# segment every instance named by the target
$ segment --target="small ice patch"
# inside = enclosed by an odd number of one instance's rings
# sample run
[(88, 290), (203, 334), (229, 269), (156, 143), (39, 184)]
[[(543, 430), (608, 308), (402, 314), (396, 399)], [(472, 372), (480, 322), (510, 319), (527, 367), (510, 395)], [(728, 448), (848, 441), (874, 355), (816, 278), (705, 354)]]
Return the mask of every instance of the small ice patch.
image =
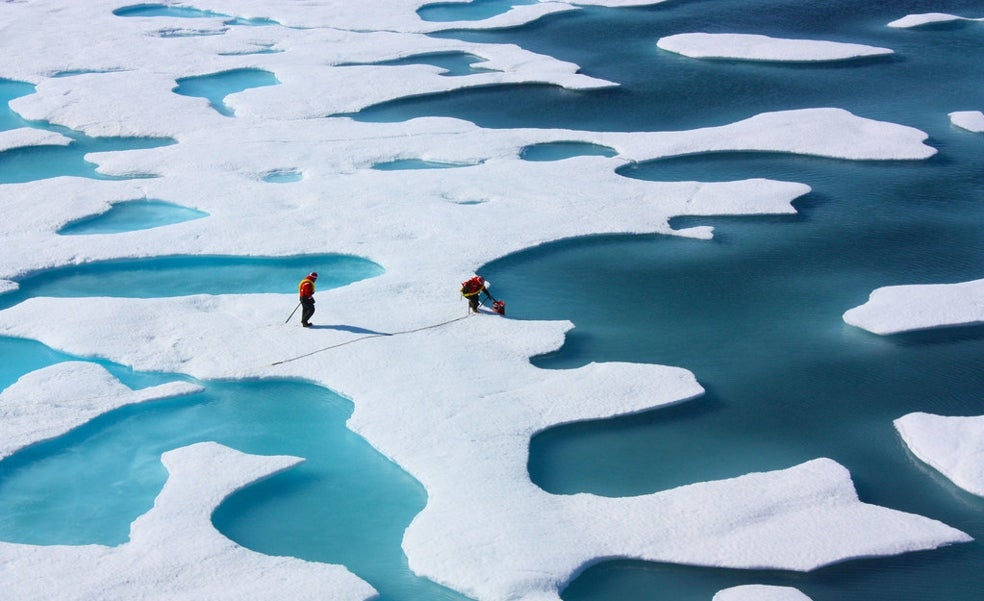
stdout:
[(879, 288), (872, 292), (867, 302), (844, 313), (843, 318), (846, 323), (880, 335), (893, 334), (907, 331), (956, 326), (974, 325), (984, 323), (984, 279), (960, 283), (947, 284), (894, 286)]
[(984, 133), (984, 112), (978, 111), (959, 111), (948, 113), (953, 125), (960, 127), (974, 133)]
[(913, 28), (964, 21), (984, 21), (984, 18), (968, 18), (946, 13), (933, 12), (929, 13), (911, 14), (904, 17), (888, 23), (888, 27), (899, 28)]
[(787, 62), (813, 62), (846, 60), (867, 57), (890, 55), (894, 52), (890, 49), (857, 44), (818, 40), (786, 39), (773, 38), (768, 36), (751, 34), (726, 34), (691, 33), (674, 35), (662, 38), (657, 43), (658, 48), (693, 58), (728, 59)]
[(978, 496), (984, 496), (984, 416), (968, 417), (951, 417), (920, 413), (912, 413), (893, 421), (897, 430), (914, 455), (937, 470), (959, 487)]
[(745, 585), (724, 589), (713, 596), (712, 601), (810, 601), (810, 598), (795, 588), (779, 586), (759, 585)]

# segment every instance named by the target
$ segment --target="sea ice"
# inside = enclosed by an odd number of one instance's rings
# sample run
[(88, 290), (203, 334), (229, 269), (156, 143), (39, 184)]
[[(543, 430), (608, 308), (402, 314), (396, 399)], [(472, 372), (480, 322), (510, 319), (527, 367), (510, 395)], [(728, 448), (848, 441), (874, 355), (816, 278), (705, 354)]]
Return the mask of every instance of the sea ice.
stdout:
[(72, 142), (71, 138), (55, 132), (31, 128), (20, 128), (11, 130), (0, 131), (0, 152), (20, 148), (34, 146), (55, 145), (62, 146), (66, 146)]
[[(615, 85), (578, 73), (578, 66), (511, 46), (427, 37), (422, 32), (499, 26), (577, 7), (564, 2), (527, 4), (495, 18), (466, 24), (423, 22), (415, 13), (425, 0), (319, 1), (209, 0), (199, 7), (241, 17), (271, 19), (284, 26), (238, 27), (206, 18), (200, 29), (218, 35), (168, 35), (192, 29), (184, 18), (115, 16), (119, 1), (7, 3), (0, 15), (5, 44), (18, 53), (0, 66), (0, 76), (35, 83), (36, 92), (10, 102), (21, 116), (100, 136), (158, 136), (176, 140), (171, 146), (87, 155), (103, 175), (154, 176), (120, 181), (65, 177), (4, 186), (0, 278), (8, 283), (35, 271), (105, 259), (183, 254), (277, 256), (342, 253), (371, 258), (387, 270), (376, 278), (318, 293), (317, 327), (305, 330), (282, 323), (297, 299), (293, 294), (201, 295), (167, 298), (33, 298), (0, 312), (0, 334), (35, 339), (78, 356), (107, 358), (140, 370), (186, 373), (199, 378), (288, 377), (313, 381), (349, 397), (355, 408), (348, 425), (425, 485), (429, 502), (407, 530), (403, 545), (411, 567), (422, 575), (482, 600), (558, 598), (559, 590), (588, 565), (617, 556), (700, 565), (805, 570), (847, 559), (926, 549), (968, 540), (965, 534), (934, 520), (860, 502), (846, 469), (826, 458), (775, 471), (626, 498), (548, 494), (530, 482), (526, 466), (530, 436), (558, 424), (630, 414), (688, 400), (704, 393), (691, 372), (676, 367), (597, 362), (574, 370), (538, 370), (528, 358), (558, 349), (573, 323), (520, 322), (488, 315), (465, 317), (456, 284), (480, 266), (505, 254), (564, 238), (605, 233), (657, 233), (710, 237), (710, 228), (670, 229), (673, 216), (794, 212), (791, 202), (810, 191), (803, 183), (755, 179), (732, 182), (646, 182), (619, 176), (616, 169), (632, 162), (705, 152), (768, 151), (861, 160), (924, 159), (936, 153), (920, 130), (825, 108), (771, 112), (728, 124), (674, 132), (590, 132), (526, 128), (490, 130), (457, 119), (423, 118), (401, 123), (363, 123), (338, 115), (396, 98), (480, 86), (532, 82), (583, 90)], [(258, 458), (206, 443), (164, 454), (171, 475), (153, 510), (133, 523), (131, 541), (116, 548), (0, 544), (3, 589), (16, 598), (124, 599), (153, 595), (173, 598), (299, 598), (366, 599), (373, 591), (343, 568), (251, 553), (217, 534), (207, 516), (229, 492), (295, 463), (296, 458)], [(59, 228), (119, 201), (148, 196), (207, 212), (209, 217), (137, 232), (60, 237)], [(173, 94), (177, 78), (256, 68), (274, 73), (280, 85), (249, 89), (225, 98), (235, 117), (220, 116), (204, 99)], [(385, 66), (364, 64), (436, 52), (460, 52), (482, 57), (488, 71), (450, 79), (430, 65)], [(605, 145), (619, 154), (544, 162), (522, 161), (522, 148), (551, 141)], [(30, 382), (83, 373), (86, 385), (115, 389), (114, 398), (133, 398), (95, 371), (71, 365), (25, 376)], [(458, 169), (386, 171), (371, 167), (400, 159), (465, 164)], [(44, 407), (59, 395), (49, 389), (24, 385), (7, 396)], [(303, 173), (301, 181), (276, 186), (262, 179), (275, 170)], [(21, 434), (18, 447), (53, 433)], [(362, 340), (356, 329), (394, 333)], [(480, 343), (485, 353), (479, 361), (465, 351)], [(479, 224), (483, 244), (466, 234)]]
[(979, 324), (984, 322), (984, 279), (952, 284), (904, 285), (879, 288), (872, 292), (867, 302), (844, 313), (843, 318), (845, 322), (877, 334), (885, 335), (915, 330)]
[(661, 38), (657, 43), (658, 48), (693, 58), (704, 58), (788, 62), (814, 62), (848, 60), (862, 57), (883, 56), (893, 54), (891, 49), (848, 43), (819, 40), (783, 39), (754, 34), (740, 34), (684, 33)]
[(933, 24), (954, 22), (955, 21), (984, 21), (984, 18), (968, 18), (946, 13), (933, 12), (931, 13), (911, 14), (904, 17), (888, 23), (888, 27), (901, 28), (914, 28)]
[(894, 425), (913, 454), (921, 460), (936, 469), (958, 486), (976, 495), (984, 496), (984, 416), (964, 417), (935, 415), (924, 413), (913, 413), (895, 420)]
[(712, 601), (810, 601), (810, 598), (795, 588), (788, 587), (761, 585), (745, 585), (725, 589), (714, 595)]
[(952, 124), (975, 133), (984, 133), (984, 112), (980, 111), (958, 111), (949, 113)]

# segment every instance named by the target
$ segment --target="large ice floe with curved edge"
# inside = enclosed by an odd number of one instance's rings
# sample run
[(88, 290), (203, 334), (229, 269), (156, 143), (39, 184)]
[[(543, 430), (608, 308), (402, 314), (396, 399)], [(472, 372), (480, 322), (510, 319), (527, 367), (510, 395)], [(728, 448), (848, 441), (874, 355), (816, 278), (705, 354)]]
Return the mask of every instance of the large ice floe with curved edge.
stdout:
[[(142, 370), (185, 373), (200, 378), (289, 377), (314, 381), (350, 398), (355, 410), (347, 425), (424, 484), (429, 502), (406, 531), (403, 546), (414, 572), (480, 600), (550, 599), (586, 566), (617, 557), (713, 566), (807, 570), (844, 560), (928, 549), (968, 540), (967, 535), (935, 520), (861, 502), (846, 469), (825, 457), (780, 470), (623, 498), (548, 494), (531, 483), (525, 466), (530, 436), (558, 424), (635, 413), (692, 399), (704, 392), (691, 372), (649, 364), (595, 363), (574, 370), (541, 370), (528, 358), (558, 349), (573, 324), (464, 316), (455, 284), (484, 263), (508, 253), (564, 238), (606, 233), (658, 233), (710, 238), (707, 226), (674, 231), (668, 223), (675, 216), (789, 213), (808, 185), (761, 179), (727, 182), (646, 182), (617, 176), (616, 168), (634, 162), (695, 153), (758, 150), (860, 160), (924, 159), (936, 153), (919, 130), (826, 108), (777, 112), (689, 131), (623, 133), (536, 129), (487, 130), (457, 119), (424, 118), (402, 123), (361, 123), (341, 115), (385, 100), (475, 86), (539, 82), (577, 90), (615, 85), (577, 73), (577, 66), (510, 46), (425, 37), (426, 31), (527, 22), (551, 11), (577, 9), (565, 2), (539, 3), (469, 23), (428, 23), (416, 16), (422, 0), (291, 2), (207, 0), (195, 8), (279, 23), (268, 27), (236, 27), (215, 16), (199, 20), (114, 15), (124, 2), (7, 3), (0, 16), (5, 42), (20, 53), (0, 66), (0, 77), (32, 82), (37, 90), (10, 103), (21, 116), (98, 136), (158, 136), (176, 140), (171, 146), (87, 155), (102, 174), (134, 178), (109, 180), (63, 177), (3, 186), (1, 286), (46, 268), (107, 259), (181, 254), (277, 256), (339, 252), (371, 258), (387, 270), (378, 277), (318, 294), (320, 316), (366, 330), (403, 334), (366, 338), (350, 328), (295, 328), (282, 324), (294, 294), (202, 295), (167, 298), (33, 298), (0, 312), (0, 335), (35, 339), (80, 357), (102, 357)], [(297, 458), (248, 456), (214, 444), (199, 444), (163, 455), (171, 476), (152, 510), (132, 524), (130, 541), (118, 547), (0, 545), (0, 577), (5, 593), (16, 599), (249, 598), (362, 600), (374, 591), (342, 567), (253, 554), (221, 536), (207, 520), (212, 510), (229, 492), (297, 463)], [(55, 234), (64, 224), (105, 211), (114, 203), (145, 195), (208, 212), (207, 218), (136, 232), (78, 237)], [(17, 386), (5, 396), (68, 428), (92, 414), (69, 407), (55, 420), (47, 406), (71, 376), (117, 400), (137, 400), (110, 378), (76, 363), (25, 377), (51, 381), (50, 387)], [(177, 78), (256, 68), (273, 73), (281, 84), (245, 90), (224, 99), (235, 116), (220, 115), (204, 99), (173, 94)], [(450, 79), (428, 65), (386, 67), (370, 63), (450, 50), (483, 57), (482, 72)], [(572, 141), (611, 147), (618, 155), (532, 163), (519, 158), (526, 145)], [(390, 172), (371, 167), (404, 158), (462, 165), (453, 169)], [(24, 422), (8, 432), (19, 447), (52, 435)], [(493, 353), (478, 363), (460, 350), (461, 340), (478, 340)], [(263, 175), (280, 170), (303, 175), (291, 184), (268, 184)], [(478, 224), (485, 245), (465, 234)]]
[(877, 56), (884, 56), (894, 54), (891, 49), (858, 44), (820, 40), (785, 39), (755, 34), (721, 33), (686, 33), (663, 37), (657, 42), (657, 46), (664, 50), (693, 58), (706, 58), (760, 61), (795, 62), (814, 62), (835, 61)]

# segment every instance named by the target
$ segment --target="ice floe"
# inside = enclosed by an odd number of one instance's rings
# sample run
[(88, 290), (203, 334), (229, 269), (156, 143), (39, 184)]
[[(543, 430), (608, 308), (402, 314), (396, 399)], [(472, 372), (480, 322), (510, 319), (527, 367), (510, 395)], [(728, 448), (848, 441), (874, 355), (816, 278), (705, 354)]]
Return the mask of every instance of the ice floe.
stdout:
[(892, 334), (914, 330), (971, 325), (984, 323), (984, 279), (952, 284), (902, 285), (879, 288), (872, 292), (867, 302), (844, 313), (844, 322), (881, 335)]
[(712, 601), (810, 601), (810, 598), (795, 588), (788, 587), (761, 585), (745, 585), (722, 590), (715, 594)]
[(952, 124), (975, 133), (984, 133), (984, 112), (980, 111), (956, 111), (949, 114)]
[(901, 28), (915, 28), (934, 24), (949, 23), (960, 21), (984, 21), (984, 18), (969, 18), (946, 13), (934, 12), (929, 13), (911, 14), (896, 20), (888, 23), (888, 27)]
[(686, 33), (663, 37), (656, 44), (661, 49), (694, 58), (732, 59), (737, 60), (787, 62), (810, 62), (835, 61), (894, 54), (891, 49), (858, 44), (820, 40), (785, 39), (755, 34), (721, 33)]
[(958, 486), (976, 495), (984, 496), (984, 416), (942, 416), (923, 413), (912, 413), (894, 421), (894, 425), (908, 447), (915, 456), (941, 473)]
[(71, 138), (58, 133), (39, 129), (29, 128), (20, 128), (11, 130), (0, 131), (0, 152), (7, 151), (13, 149), (34, 146), (52, 145), (57, 146), (66, 146), (72, 142)]

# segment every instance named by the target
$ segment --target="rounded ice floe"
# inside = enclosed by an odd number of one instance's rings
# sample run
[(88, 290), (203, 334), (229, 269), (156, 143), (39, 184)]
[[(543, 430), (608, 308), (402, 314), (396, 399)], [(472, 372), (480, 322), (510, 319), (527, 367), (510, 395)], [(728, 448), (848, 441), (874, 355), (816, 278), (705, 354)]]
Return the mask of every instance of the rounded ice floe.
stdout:
[(908, 285), (879, 288), (872, 292), (867, 302), (844, 313), (843, 318), (846, 323), (882, 335), (898, 333), (906, 331), (978, 324), (984, 323), (984, 279), (954, 284)]
[(983, 19), (968, 18), (946, 13), (934, 12), (929, 13), (911, 14), (896, 20), (888, 23), (888, 27), (899, 28), (914, 28), (928, 25), (955, 22), (956, 21), (982, 21)]
[(941, 473), (961, 488), (976, 495), (984, 496), (984, 416), (961, 417), (957, 416), (942, 416), (924, 413), (912, 413), (894, 421), (894, 425), (908, 447), (915, 456)]
[(975, 133), (984, 133), (984, 112), (980, 111), (959, 111), (949, 113), (952, 124)]
[(846, 60), (866, 57), (890, 55), (894, 52), (890, 49), (857, 44), (820, 40), (784, 39), (754, 34), (732, 34), (684, 33), (661, 38), (657, 43), (658, 48), (693, 58), (733, 59), (738, 60), (788, 62), (813, 62)]
[(211, 523), (212, 512), (229, 494), (251, 483), (287, 469), (304, 460), (296, 457), (247, 455), (210, 441), (177, 449), (164, 454), (162, 460), (170, 475), (153, 508), (131, 524), (130, 541), (114, 548), (97, 545), (75, 546), (32, 546), (0, 542), (0, 563), (5, 597), (25, 601), (58, 599), (63, 601), (165, 599), (177, 601), (263, 599), (362, 601), (377, 595), (373, 588), (343, 567), (286, 557), (267, 556), (242, 547), (220, 534)]
[(721, 590), (713, 597), (712, 601), (810, 601), (810, 598), (797, 589), (790, 587), (762, 585), (744, 585)]
[(104, 368), (94, 363), (82, 362), (64, 362), (28, 373), (0, 393), (0, 460), (21, 448), (40, 441), (56, 437), (104, 413), (125, 405), (192, 393), (201, 390), (201, 386), (184, 382), (174, 382), (135, 391), (125, 386)]

